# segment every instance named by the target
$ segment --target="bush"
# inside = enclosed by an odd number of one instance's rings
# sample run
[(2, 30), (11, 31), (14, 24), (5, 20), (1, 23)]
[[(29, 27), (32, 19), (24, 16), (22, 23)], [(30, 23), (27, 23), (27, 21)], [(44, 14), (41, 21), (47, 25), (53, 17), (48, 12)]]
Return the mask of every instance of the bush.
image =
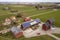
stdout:
[(19, 12), (16, 16), (16, 17), (21, 18), (22, 16)]

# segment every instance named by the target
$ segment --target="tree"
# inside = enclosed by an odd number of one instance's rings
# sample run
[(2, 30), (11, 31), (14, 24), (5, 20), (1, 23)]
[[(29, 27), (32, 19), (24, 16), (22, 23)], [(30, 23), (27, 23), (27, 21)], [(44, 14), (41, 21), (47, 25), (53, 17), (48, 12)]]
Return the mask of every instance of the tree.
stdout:
[(21, 18), (22, 16), (22, 14), (18, 13), (16, 16), (16, 17)]

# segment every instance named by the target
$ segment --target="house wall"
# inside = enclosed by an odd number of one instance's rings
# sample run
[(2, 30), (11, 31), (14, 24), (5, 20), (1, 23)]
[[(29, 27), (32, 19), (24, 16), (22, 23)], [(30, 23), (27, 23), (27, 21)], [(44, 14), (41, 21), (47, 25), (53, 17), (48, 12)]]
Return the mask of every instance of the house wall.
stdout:
[(50, 27), (47, 27), (44, 23), (42, 26), (42, 29), (46, 31), (50, 29)]

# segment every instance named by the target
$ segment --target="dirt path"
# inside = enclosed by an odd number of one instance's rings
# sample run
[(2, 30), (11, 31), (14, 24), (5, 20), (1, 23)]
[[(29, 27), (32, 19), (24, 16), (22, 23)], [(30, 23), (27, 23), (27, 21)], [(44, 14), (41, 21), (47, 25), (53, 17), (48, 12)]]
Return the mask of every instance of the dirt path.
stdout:
[(49, 11), (44, 13), (33, 15), (28, 17), (32, 17), (41, 15), (48, 14), (52, 12), (55, 12), (56, 10), (52, 11)]
[(51, 29), (46, 32), (48, 33), (55, 33), (60, 34), (60, 28), (55, 27), (57, 28), (53, 29)]
[(56, 36), (49, 33), (47, 33), (48, 35), (56, 39), (56, 40), (60, 40), (60, 38)]

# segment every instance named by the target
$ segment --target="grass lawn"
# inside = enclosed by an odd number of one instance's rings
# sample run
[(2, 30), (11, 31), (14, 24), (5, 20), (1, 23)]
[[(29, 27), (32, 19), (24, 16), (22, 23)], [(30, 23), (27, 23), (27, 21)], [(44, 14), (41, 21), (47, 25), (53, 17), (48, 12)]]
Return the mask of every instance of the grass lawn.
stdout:
[[(23, 7), (15, 7), (13, 5), (7, 5), (8, 6), (12, 9), (14, 10), (18, 10), (18, 13), (20, 13), (23, 14), (24, 16), (32, 16), (32, 15), (41, 14), (41, 13), (45, 13), (45, 12), (52, 11), (52, 9), (46, 9), (46, 10), (37, 10), (34, 8), (34, 6), (23, 6)], [(47, 35), (44, 35), (44, 36), (39, 36), (39, 37), (26, 38), (22, 36), (21, 38), (18, 38), (18, 39), (14, 38), (14, 36), (13, 37), (11, 32), (8, 33), (4, 35), (1, 35), (2, 37), (0, 37), (0, 40), (56, 40), (53, 38)], [(52, 17), (55, 18), (55, 24), (57, 27), (60, 27), (60, 19), (59, 18), (60, 17), (60, 10), (48, 14), (40, 15), (39, 16), (34, 16), (34, 17), (32, 17), (33, 19), (38, 18), (41, 19), (43, 22), (46, 22), (47, 19), (52, 18)], [(4, 6), (4, 5), (0, 5), (0, 24), (5, 21), (4, 20), (6, 17), (9, 17), (14, 15), (16, 16), (15, 14), (13, 14), (10, 12), (10, 10), (2, 10), (6, 5)], [(2, 26), (0, 26), (0, 30), (4, 28)], [(8, 39), (5, 39), (8, 38)], [(11, 13), (11, 14), (10, 14)], [(59, 34), (60, 35), (60, 34)]]
[(38, 18), (40, 18), (43, 22), (47, 22), (45, 21), (50, 18), (54, 18), (55, 20), (55, 25), (58, 27), (60, 27), (60, 21), (59, 23), (60, 19), (59, 20), (60, 16), (60, 10), (47, 14), (41, 15), (33, 17), (31, 18), (35, 18), (33, 19)]
[(0, 38), (0, 39), (4, 40), (2, 39), (9, 40), (7, 39), (12, 40), (57, 40), (47, 35), (39, 36), (38, 37), (26, 38), (23, 36), (22, 37), (17, 39), (15, 37), (14, 39), (14, 35), (13, 37), (11, 33), (8, 33), (6, 34), (1, 37)]
[(54, 35), (60, 38), (60, 34), (52, 34)]

